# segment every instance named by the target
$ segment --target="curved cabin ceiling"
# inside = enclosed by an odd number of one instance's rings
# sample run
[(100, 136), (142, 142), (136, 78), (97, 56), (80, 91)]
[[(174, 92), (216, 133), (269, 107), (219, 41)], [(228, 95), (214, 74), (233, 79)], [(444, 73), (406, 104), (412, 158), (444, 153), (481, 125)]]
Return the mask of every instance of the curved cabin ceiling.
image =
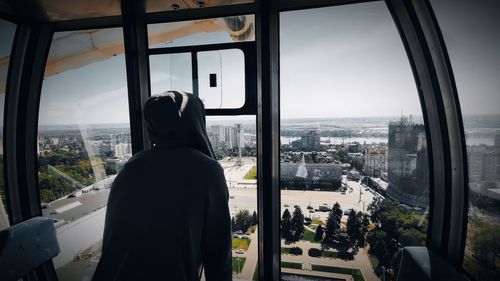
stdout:
[[(124, 53), (122, 34), (122, 29), (114, 29), (85, 30), (81, 31), (69, 32), (53, 40), (45, 70), (45, 78), (68, 70), (75, 69), (99, 61), (105, 60), (117, 55)], [(190, 35), (207, 32), (227, 32), (235, 42), (245, 41), (253, 38), (254, 30), (254, 15), (249, 16), (240, 16), (221, 18), (169, 23), (168, 25), (161, 25), (155, 26), (149, 29), (149, 40), (150, 44), (154, 44), (166, 42), (185, 37)], [(9, 56), (0, 58), (0, 73), (7, 72), (9, 63)], [(5, 79), (6, 75), (0, 75), (0, 92), (4, 92), (6, 84)]]

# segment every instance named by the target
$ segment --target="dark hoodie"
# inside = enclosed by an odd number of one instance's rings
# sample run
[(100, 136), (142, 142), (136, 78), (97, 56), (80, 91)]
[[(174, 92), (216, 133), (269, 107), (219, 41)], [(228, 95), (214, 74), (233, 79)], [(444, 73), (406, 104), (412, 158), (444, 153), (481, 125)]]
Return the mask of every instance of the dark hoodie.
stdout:
[(203, 264), (206, 279), (219, 281), (232, 280), (231, 238), (230, 221), (228, 206), (228, 191), (222, 167), (214, 158), (213, 151), (206, 132), (204, 107), (201, 101), (194, 95), (176, 92), (168, 92), (148, 98), (144, 107), (144, 114), (150, 135), (155, 145), (152, 149), (138, 153), (129, 160), (114, 181), (108, 201), (104, 233), (102, 255), (92, 281), (131, 280), (159, 280), (185, 281), (198, 280)]

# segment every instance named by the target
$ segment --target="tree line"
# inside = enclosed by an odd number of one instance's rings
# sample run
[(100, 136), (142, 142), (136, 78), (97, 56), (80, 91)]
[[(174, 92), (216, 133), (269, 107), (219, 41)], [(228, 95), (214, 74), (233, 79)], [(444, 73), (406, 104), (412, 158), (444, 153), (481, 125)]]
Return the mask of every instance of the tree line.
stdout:
[(239, 210), (231, 220), (232, 231), (235, 232), (240, 230), (243, 232), (247, 232), (250, 227), (258, 224), (258, 217), (256, 212), (254, 211), (251, 215), (249, 211), (250, 210), (243, 209), (245, 210)]
[[(364, 244), (364, 238), (368, 229), (369, 221), (368, 216), (360, 212), (356, 213), (353, 209), (349, 214), (345, 230), (341, 228), (341, 219), (344, 213), (337, 201), (330, 211), (324, 228), (320, 225), (317, 226), (314, 238), (315, 241), (321, 241), (323, 247), (340, 247), (346, 251), (351, 247), (357, 245), (362, 247)], [(303, 238), (304, 230), (304, 216), (300, 207), (296, 207), (292, 215), (287, 208), (283, 213), (281, 223), (281, 235), (287, 244), (294, 243)]]

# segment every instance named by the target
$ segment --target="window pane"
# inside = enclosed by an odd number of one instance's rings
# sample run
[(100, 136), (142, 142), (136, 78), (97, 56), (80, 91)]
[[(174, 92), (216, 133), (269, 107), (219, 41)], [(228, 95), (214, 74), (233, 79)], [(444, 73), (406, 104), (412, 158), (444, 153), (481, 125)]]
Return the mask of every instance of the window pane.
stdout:
[(282, 279), (295, 280), (295, 275), (309, 276), (302, 280), (324, 280), (320, 278), (338, 278), (350, 280), (395, 280), (402, 246), (425, 245), (427, 233), (429, 193), (429, 177), (426, 135), (418, 94), (405, 50), (391, 16), (383, 1), (360, 4), (282, 13), (280, 17), (281, 163), (281, 259)]
[(0, 231), (10, 226), (5, 204), (6, 197), (5, 196), (5, 186), (3, 168), (3, 136), (4, 116), (5, 94), (5, 90), (11, 50), (15, 34), (16, 25), (7, 21), (0, 19), (0, 33), (3, 39), (0, 42), (0, 123), (2, 127), (0, 129)]
[(255, 116), (208, 116), (207, 121), (207, 129), (212, 146), (219, 162), (224, 169), (227, 185), (229, 189), (229, 206), (232, 219), (233, 243), (233, 277), (237, 280), (256, 280), (257, 272), (258, 246), (257, 213), (257, 193), (256, 156), (256, 123)]
[(41, 93), (38, 134), (38, 176), (43, 215), (54, 219), (61, 252), (53, 261), (60, 280), (90, 280), (100, 257), (105, 214), (109, 188), (116, 174), (131, 155), (131, 147), (125, 61), (124, 54), (114, 55), (123, 49), (122, 29), (81, 31), (54, 35)]
[(167, 54), (150, 56), (151, 93), (152, 94), (158, 94), (163, 92), (172, 90), (175, 91), (183, 91), (192, 93), (193, 89), (191, 57), (191, 53), (182, 53), (178, 54)]
[(469, 1), (460, 0), (456, 1), (436, 0), (431, 2), (443, 34), (455, 77), (463, 118), (466, 139), (469, 180), (469, 208), (467, 232), (463, 266), (472, 276), (476, 281), (500, 280), (500, 264), (498, 260), (498, 245), (500, 241), (500, 114), (499, 106), (500, 102), (500, 55), (498, 51), (500, 47), (500, 19), (497, 14), (500, 9), (500, 2), (493, 0)]
[(174, 11), (181, 9), (194, 9), (198, 8), (211, 7), (231, 5), (247, 3), (253, 3), (253, 0), (218, 0), (214, 1), (210, 0), (202, 1), (175, 1), (153, 0), (146, 0), (146, 12)]
[(225, 50), (198, 52), (198, 72), (199, 94), (200, 98), (204, 101), (206, 108), (239, 108), (243, 106), (245, 101), (245, 76), (244, 53), (238, 49), (229, 49)]
[(154, 24), (148, 25), (148, 36), (150, 48), (184, 46), (208, 44), (225, 43), (249, 41), (254, 41), (255, 25), (255, 19), (253, 15), (242, 15), (223, 18), (204, 19), (200, 20)]

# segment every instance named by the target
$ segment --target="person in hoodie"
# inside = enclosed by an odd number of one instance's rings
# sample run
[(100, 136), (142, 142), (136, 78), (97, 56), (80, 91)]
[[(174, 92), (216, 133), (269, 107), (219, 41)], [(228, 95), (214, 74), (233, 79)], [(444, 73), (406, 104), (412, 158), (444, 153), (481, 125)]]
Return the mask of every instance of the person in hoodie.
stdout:
[(144, 105), (144, 117), (154, 146), (133, 156), (118, 174), (112, 186), (108, 200), (101, 257), (93, 277), (92, 281), (131, 280), (158, 280), (181, 281), (199, 280), (203, 269), (207, 281), (215, 280), (219, 281), (232, 280), (231, 233), (231, 225), (228, 204), (228, 191), (222, 167), (216, 160), (206, 132), (205, 113), (202, 101), (196, 96), (180, 92), (171, 91), (151, 96)]

